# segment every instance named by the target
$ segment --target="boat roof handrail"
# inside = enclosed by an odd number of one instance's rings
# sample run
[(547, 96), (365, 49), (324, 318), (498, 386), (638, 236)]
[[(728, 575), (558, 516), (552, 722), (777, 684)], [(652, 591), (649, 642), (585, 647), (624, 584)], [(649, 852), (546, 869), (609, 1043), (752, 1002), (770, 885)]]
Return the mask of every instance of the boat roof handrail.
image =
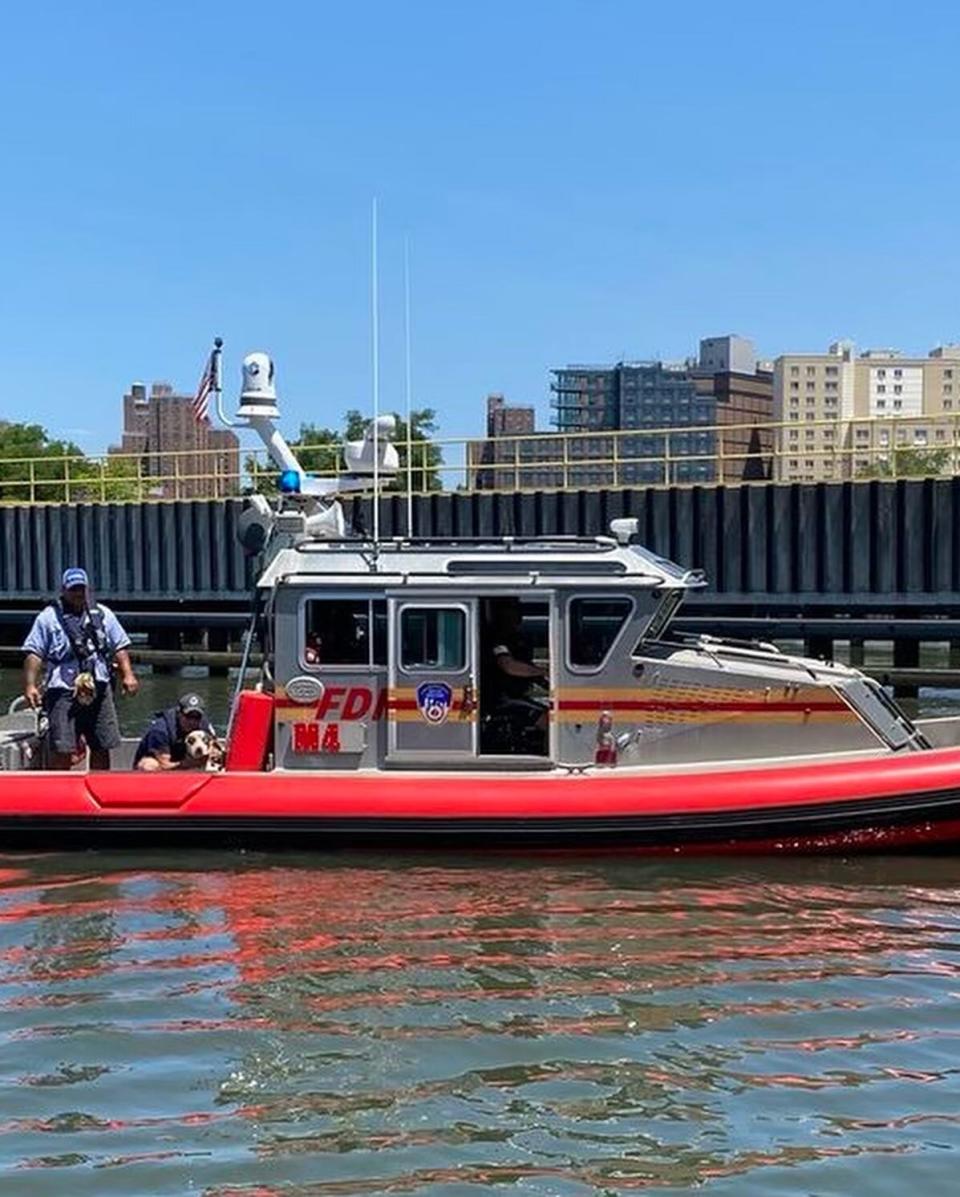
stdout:
[(647, 574), (593, 573), (578, 574), (547, 569), (513, 572), (452, 575), (448, 573), (432, 570), (388, 571), (332, 570), (328, 571), (296, 570), (286, 572), (271, 578), (264, 588), (269, 589), (276, 585), (315, 585), (326, 582), (338, 585), (381, 589), (398, 585), (436, 584), (446, 589), (454, 585), (469, 582), (476, 586), (488, 585), (501, 588), (504, 584), (530, 586), (543, 585), (555, 586), (561, 582), (566, 585), (588, 587), (601, 585), (615, 578), (618, 588), (627, 587), (650, 590), (659, 589), (669, 585), (666, 579)]
[(406, 537), (382, 538), (377, 544), (365, 538), (348, 538), (330, 539), (307, 537), (297, 542), (296, 547), (299, 552), (328, 551), (342, 551), (363, 552), (378, 549), (381, 554), (410, 548), (422, 550), (437, 549), (447, 551), (458, 549), (473, 551), (486, 549), (511, 551), (520, 546), (526, 551), (552, 552), (558, 549), (607, 552), (620, 547), (614, 538), (600, 535), (596, 536), (552, 535), (547, 537), (505, 535), (485, 537)]

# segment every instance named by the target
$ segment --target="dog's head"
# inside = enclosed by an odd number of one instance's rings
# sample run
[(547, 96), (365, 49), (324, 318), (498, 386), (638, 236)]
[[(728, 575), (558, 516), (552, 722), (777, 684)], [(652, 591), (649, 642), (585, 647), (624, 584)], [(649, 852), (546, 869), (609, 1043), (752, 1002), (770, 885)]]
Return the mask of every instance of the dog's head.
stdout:
[(82, 672), (77, 675), (74, 684), (74, 698), (79, 705), (84, 706), (92, 704), (96, 696), (96, 683), (92, 674), (88, 672)]
[(185, 748), (187, 759), (196, 762), (205, 761), (210, 758), (212, 746), (210, 735), (205, 731), (200, 729), (189, 732), (185, 738)]

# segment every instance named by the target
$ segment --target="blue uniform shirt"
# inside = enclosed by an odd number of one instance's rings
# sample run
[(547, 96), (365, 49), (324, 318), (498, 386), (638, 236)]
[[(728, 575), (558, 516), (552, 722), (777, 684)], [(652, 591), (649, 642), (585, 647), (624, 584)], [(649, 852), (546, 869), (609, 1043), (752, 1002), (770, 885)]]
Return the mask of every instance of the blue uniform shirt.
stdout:
[[(22, 646), (22, 651), (40, 657), (45, 663), (45, 685), (48, 690), (59, 689), (70, 690), (82, 667), (75, 655), (58, 617), (55, 607), (51, 603), (38, 614)], [(98, 682), (110, 681), (109, 663), (116, 652), (129, 646), (132, 642), (113, 612), (102, 604), (96, 604), (102, 620), (102, 628), (106, 649), (106, 658), (96, 655), (93, 673)]]

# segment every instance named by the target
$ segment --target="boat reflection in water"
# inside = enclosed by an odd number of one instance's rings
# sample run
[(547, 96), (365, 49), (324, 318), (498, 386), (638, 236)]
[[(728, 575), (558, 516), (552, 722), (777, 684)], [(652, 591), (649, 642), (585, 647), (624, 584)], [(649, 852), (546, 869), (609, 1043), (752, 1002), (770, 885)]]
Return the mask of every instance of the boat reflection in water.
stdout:
[(710, 1186), (720, 1192), (900, 1192), (918, 1176), (929, 1193), (946, 1184), (952, 1151), (959, 1147), (956, 998), (960, 868), (953, 859), (753, 862), (728, 871), (718, 863), (589, 863), (437, 857), (398, 865), (379, 857), (283, 859), (196, 854), (190, 861), (109, 856), (6, 858), (0, 878), (0, 1029), (4, 1060), (0, 1148), (18, 1194), (144, 1192), (363, 1194), (383, 1192), (452, 1193), (510, 1184), (544, 1194)]

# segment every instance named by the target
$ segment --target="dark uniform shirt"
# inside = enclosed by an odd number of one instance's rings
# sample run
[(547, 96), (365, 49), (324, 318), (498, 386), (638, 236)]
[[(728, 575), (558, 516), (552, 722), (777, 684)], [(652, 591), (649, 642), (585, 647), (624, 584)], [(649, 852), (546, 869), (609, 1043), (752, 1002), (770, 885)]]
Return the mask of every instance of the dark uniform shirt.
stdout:
[[(145, 756), (169, 755), (172, 761), (179, 763), (186, 758), (186, 732), (182, 731), (177, 716), (177, 708), (173, 707), (156, 714), (147, 728), (138, 746), (134, 759), (134, 768)], [(210, 735), (214, 735), (213, 727), (205, 719), (198, 727)]]

